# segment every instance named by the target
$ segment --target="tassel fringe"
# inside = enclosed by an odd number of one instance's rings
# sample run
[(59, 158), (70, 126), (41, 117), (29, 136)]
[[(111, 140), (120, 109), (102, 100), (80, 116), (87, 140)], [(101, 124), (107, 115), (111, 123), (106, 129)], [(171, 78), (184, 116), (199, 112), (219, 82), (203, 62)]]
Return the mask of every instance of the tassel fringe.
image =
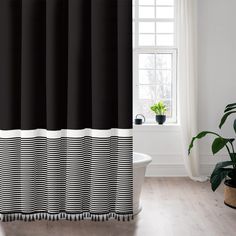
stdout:
[(121, 214), (117, 213), (97, 214), (87, 212), (76, 214), (75, 214), (63, 212), (57, 214), (45, 213), (28, 213), (30, 214), (24, 213), (10, 213), (0, 214), (0, 221), (5, 222), (9, 222), (13, 221), (18, 220), (29, 222), (39, 220), (48, 220), (53, 221), (62, 220), (77, 221), (84, 220), (101, 221), (101, 222), (110, 220), (111, 219), (115, 219), (119, 221), (129, 221), (134, 219), (134, 215), (132, 214)]

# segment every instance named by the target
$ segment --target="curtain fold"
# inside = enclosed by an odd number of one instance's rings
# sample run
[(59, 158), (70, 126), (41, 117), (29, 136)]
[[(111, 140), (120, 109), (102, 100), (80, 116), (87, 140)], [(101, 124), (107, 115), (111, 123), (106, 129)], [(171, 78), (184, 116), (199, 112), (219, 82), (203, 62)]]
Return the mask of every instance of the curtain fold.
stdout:
[(198, 106), (197, 101), (198, 92), (197, 71), (197, 33), (196, 35), (197, 27), (197, 0), (178, 0), (177, 8), (178, 30), (179, 63), (180, 93), (180, 113), (182, 134), (183, 150), (183, 156), (186, 170), (190, 178), (197, 181), (204, 181), (208, 179), (200, 174), (200, 159), (199, 155), (198, 148), (195, 148), (188, 156), (188, 145), (190, 144), (192, 137), (196, 135), (198, 130), (197, 123), (197, 110)]
[(60, 219), (79, 220), (88, 218), (94, 220), (106, 220), (110, 218), (129, 220), (133, 215), (132, 131), (132, 0), (1, 0), (0, 5), (0, 219), (4, 221), (45, 219), (56, 220)]

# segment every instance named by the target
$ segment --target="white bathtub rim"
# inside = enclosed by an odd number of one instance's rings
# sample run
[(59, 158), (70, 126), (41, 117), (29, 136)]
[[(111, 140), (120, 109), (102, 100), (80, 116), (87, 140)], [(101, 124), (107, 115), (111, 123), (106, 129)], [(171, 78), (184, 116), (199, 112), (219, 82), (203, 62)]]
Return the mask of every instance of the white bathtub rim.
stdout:
[[(152, 158), (150, 155), (142, 153), (134, 152), (133, 155), (133, 168), (137, 168), (146, 167), (150, 162), (151, 164)], [(141, 160), (136, 160), (135, 157), (137, 155), (143, 157), (141, 158), (139, 159)]]
[(142, 211), (142, 206), (140, 201), (140, 204), (138, 208), (136, 209), (134, 209), (133, 215), (136, 216)]

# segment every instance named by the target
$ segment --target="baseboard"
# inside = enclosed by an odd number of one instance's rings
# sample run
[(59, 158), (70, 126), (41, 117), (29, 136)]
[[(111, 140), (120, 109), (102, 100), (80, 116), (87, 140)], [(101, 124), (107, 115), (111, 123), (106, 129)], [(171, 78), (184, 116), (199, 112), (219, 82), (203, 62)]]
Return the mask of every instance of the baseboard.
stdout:
[[(146, 172), (146, 176), (149, 177), (183, 177), (187, 176), (187, 173), (184, 165), (182, 164), (150, 164), (147, 168)], [(202, 175), (206, 176), (210, 176), (211, 173), (215, 166), (215, 164), (211, 164), (205, 163), (204, 164), (200, 164), (200, 170)]]
[[(184, 164), (181, 162), (183, 161), (181, 155), (179, 154), (174, 155), (170, 154), (166, 155), (167, 154), (159, 154), (153, 153), (149, 155), (151, 155), (153, 159), (152, 163), (147, 167), (146, 176), (151, 177), (176, 177), (187, 176), (187, 173)], [(200, 157), (200, 171), (201, 175), (208, 176), (210, 176), (217, 162), (221, 161), (225, 161), (229, 159), (227, 155), (222, 154), (220, 155), (214, 156), (211, 154), (202, 154)]]
[(185, 166), (181, 164), (150, 164), (147, 168), (146, 172), (146, 176), (149, 177), (182, 177), (187, 176), (186, 169), (185, 171)]

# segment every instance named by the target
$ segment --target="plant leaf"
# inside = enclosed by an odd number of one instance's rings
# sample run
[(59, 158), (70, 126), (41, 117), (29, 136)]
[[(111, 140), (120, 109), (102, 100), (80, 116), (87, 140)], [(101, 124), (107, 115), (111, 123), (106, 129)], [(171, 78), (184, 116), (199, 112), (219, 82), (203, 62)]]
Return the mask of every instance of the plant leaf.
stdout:
[(235, 168), (229, 173), (228, 174), (229, 179), (230, 177), (235, 183), (236, 181), (236, 169)]
[(213, 174), (215, 175), (212, 175), (210, 179), (211, 185), (212, 190), (214, 191), (218, 188), (222, 181), (229, 173), (233, 171), (233, 169), (229, 168), (220, 168)]
[(225, 147), (225, 146), (229, 141), (228, 139), (220, 138), (222, 137), (218, 137), (213, 141), (212, 146), (212, 151), (213, 155), (220, 151), (221, 149)]
[(229, 104), (225, 107), (228, 108), (234, 106), (236, 106), (236, 103), (232, 103), (230, 104)]
[(209, 131), (203, 131), (201, 132), (197, 135), (198, 136), (193, 137), (189, 146), (188, 150), (188, 154), (190, 154), (192, 147), (193, 149), (193, 144), (196, 139), (200, 139), (204, 137), (208, 134), (212, 134), (218, 136), (219, 137), (221, 136), (216, 133)]
[(229, 115), (233, 114), (231, 113), (236, 113), (236, 111), (230, 111), (232, 112), (225, 113), (221, 120), (219, 127), (221, 130), (221, 128), (227, 119)]
[(234, 163), (235, 166), (236, 164), (236, 153), (230, 153), (230, 157), (231, 159)]
[(164, 115), (167, 110), (166, 106), (161, 100), (160, 102), (154, 104), (149, 108), (157, 115)]
[(232, 110), (235, 110), (236, 108), (236, 106), (232, 106), (232, 107), (225, 108), (224, 113), (228, 112)]
[(235, 132), (236, 134), (236, 120), (235, 118), (233, 126)]
[(231, 143), (232, 143), (236, 140), (233, 138), (231, 138), (227, 140)]
[(225, 162), (221, 162), (217, 163), (211, 175), (212, 178), (215, 174), (217, 174), (219, 169), (222, 168), (229, 166), (234, 166), (232, 165), (236, 164), (236, 162), (230, 161), (223, 161)]

